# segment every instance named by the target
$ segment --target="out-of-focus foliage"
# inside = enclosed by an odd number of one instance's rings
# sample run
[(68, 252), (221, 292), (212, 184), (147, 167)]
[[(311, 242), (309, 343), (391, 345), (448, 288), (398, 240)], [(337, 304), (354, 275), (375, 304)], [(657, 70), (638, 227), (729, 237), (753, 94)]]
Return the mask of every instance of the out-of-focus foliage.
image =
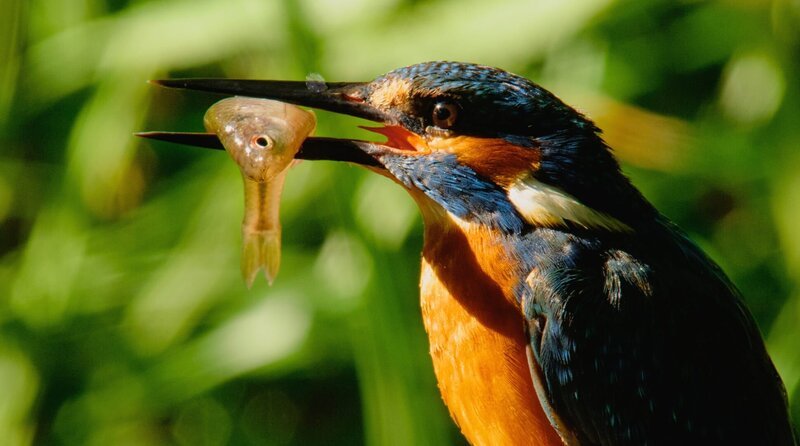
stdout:
[[(800, 69), (800, 3), (796, 0), (662, 1), (308, 0), (3, 0), (0, 4), (0, 418), (0, 443), (7, 445), (437, 444), (463, 443), (437, 393), (417, 306), (417, 275), (422, 228), (411, 200), (394, 185), (351, 166), (305, 162), (290, 173), (283, 203), (284, 263), (273, 288), (260, 280), (248, 291), (239, 275), (239, 227), (243, 200), (237, 168), (224, 154), (137, 140), (131, 134), (142, 129), (200, 130), (202, 113), (218, 97), (157, 89), (144, 83), (149, 78), (192, 76), (302, 79), (314, 71), (331, 80), (366, 80), (395, 67), (432, 59), (466, 60), (497, 66), (531, 77), (596, 119), (641, 190), (720, 262), (741, 289), (758, 320), (800, 420)], [(354, 126), (358, 121), (320, 112), (318, 134), (368, 137)]]

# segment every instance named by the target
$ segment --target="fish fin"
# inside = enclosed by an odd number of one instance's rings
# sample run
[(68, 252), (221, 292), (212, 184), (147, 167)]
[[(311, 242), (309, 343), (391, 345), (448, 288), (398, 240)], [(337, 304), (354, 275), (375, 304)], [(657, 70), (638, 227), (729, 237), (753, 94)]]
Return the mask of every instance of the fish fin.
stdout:
[(254, 232), (243, 232), (243, 243), (241, 267), (243, 277), (248, 287), (251, 287), (260, 269), (263, 269), (265, 277), (271, 286), (279, 271), (281, 251), (281, 238), (280, 229), (267, 230)]

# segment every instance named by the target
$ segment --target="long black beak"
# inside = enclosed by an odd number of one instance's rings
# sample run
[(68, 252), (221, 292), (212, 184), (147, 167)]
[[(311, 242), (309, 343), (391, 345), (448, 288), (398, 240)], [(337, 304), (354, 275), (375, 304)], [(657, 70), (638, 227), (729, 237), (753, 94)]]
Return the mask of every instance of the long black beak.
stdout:
[[(166, 87), (202, 91), (215, 93), (272, 99), (290, 103), (349, 115), (383, 123), (389, 122), (390, 118), (381, 111), (369, 105), (365, 100), (368, 83), (358, 82), (348, 83), (344, 82), (328, 83), (317, 81), (289, 81), (193, 78), (195, 79), (182, 79), (155, 80), (150, 82)], [(380, 163), (363, 150), (372, 143), (364, 141), (319, 137), (310, 137), (305, 140), (296, 158), (301, 159), (346, 161), (368, 166), (381, 167)], [(215, 134), (175, 132), (142, 132), (136, 136), (199, 147), (215, 149), (224, 149)]]
[[(366, 153), (363, 149), (369, 147), (372, 143), (365, 141), (343, 139), (323, 137), (309, 137), (303, 143), (299, 151), (295, 155), (295, 159), (314, 160), (328, 160), (350, 162), (366, 166), (383, 167), (376, 159)], [(155, 132), (136, 132), (136, 136), (191, 146), (220, 150), (225, 150), (216, 134), (210, 133), (175, 132)]]
[(250, 97), (272, 99), (290, 103), (354, 116), (380, 122), (387, 122), (388, 118), (385, 114), (367, 104), (364, 100), (366, 93), (365, 89), (368, 83), (359, 82), (351, 83), (342, 82), (328, 83), (317, 81), (283, 81), (261, 80), (221, 79), (172, 79), (151, 81), (155, 84), (171, 88), (176, 88)]

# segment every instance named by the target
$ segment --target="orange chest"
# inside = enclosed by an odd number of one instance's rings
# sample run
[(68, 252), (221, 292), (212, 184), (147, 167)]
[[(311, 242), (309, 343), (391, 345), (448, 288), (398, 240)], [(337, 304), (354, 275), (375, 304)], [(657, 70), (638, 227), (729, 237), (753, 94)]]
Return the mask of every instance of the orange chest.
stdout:
[(427, 229), (421, 275), (421, 307), (424, 325), (428, 334), (434, 369), (442, 396), (452, 415), (469, 441), (476, 445), (563, 445), (544, 414), (533, 386), (526, 355), (526, 341), (522, 317), (507, 292), (513, 284), (503, 252), (487, 235), (466, 232), (459, 228), (440, 229), (435, 227)]

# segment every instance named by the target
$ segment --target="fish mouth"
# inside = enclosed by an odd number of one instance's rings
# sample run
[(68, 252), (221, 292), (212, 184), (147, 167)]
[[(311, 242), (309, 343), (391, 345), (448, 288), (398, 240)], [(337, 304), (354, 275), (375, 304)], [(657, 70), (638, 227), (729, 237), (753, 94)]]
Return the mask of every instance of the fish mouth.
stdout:
[[(164, 87), (241, 96), (270, 99), (362, 118), (382, 124), (376, 127), (360, 126), (366, 130), (380, 134), (388, 139), (384, 142), (377, 142), (329, 137), (309, 137), (303, 143), (295, 159), (344, 161), (374, 168), (383, 168), (382, 154), (389, 152), (411, 155), (425, 151), (426, 145), (421, 137), (399, 125), (391, 115), (369, 104), (368, 99), (370, 84), (365, 82), (320, 82), (198, 78), (155, 80), (150, 82)], [(225, 150), (215, 133), (164, 132), (140, 132), (136, 136), (198, 147)]]

